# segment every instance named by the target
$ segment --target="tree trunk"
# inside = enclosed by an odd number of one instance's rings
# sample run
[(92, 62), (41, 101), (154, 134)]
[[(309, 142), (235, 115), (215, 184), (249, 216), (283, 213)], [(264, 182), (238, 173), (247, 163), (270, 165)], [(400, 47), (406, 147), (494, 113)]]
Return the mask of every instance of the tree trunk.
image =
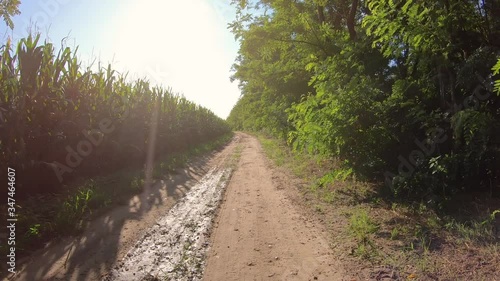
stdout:
[(347, 21), (347, 25), (351, 41), (352, 40), (356, 40), (357, 35), (355, 29), (354, 24), (355, 26), (355, 18), (357, 10), (359, 0), (353, 0)]

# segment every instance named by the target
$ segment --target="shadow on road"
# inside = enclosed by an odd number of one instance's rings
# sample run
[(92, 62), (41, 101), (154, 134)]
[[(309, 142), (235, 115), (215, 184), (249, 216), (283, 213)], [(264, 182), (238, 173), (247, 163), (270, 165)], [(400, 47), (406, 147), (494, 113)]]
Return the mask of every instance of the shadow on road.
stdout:
[(129, 200), (128, 205), (119, 206), (90, 222), (82, 235), (63, 239), (38, 251), (18, 263), (18, 274), (8, 280), (26, 280), (30, 281), (49, 280), (74, 280), (78, 281), (91, 280), (100, 280), (108, 274), (111, 268), (143, 234), (145, 229), (153, 225), (158, 218), (165, 213), (181, 198), (186, 194), (189, 190), (209, 169), (209, 162), (217, 152), (222, 151), (227, 145), (211, 153), (191, 160), (185, 167), (177, 170), (173, 173), (145, 188), (141, 194), (135, 196)]

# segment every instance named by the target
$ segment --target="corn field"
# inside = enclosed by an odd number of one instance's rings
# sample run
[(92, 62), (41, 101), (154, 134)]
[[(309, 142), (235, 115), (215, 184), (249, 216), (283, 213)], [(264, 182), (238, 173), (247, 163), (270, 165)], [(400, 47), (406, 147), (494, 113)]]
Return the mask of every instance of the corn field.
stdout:
[(20, 181), (17, 188), (18, 194), (26, 196), (30, 194), (56, 192), (62, 185), (80, 177), (87, 177), (112, 172), (127, 166), (143, 166), (146, 160), (148, 147), (154, 146), (154, 157), (185, 150), (214, 139), (230, 131), (224, 120), (218, 117), (209, 110), (165, 89), (151, 86), (147, 80), (141, 79), (129, 83), (126, 76), (113, 70), (110, 64), (107, 68), (101, 67), (96, 71), (83, 67), (77, 56), (77, 51), (65, 46), (56, 53), (54, 45), (48, 42), (40, 43), (40, 35), (31, 35), (18, 42), (16, 47), (8, 40), (0, 50), (0, 170), (6, 170), (8, 166), (19, 170)]

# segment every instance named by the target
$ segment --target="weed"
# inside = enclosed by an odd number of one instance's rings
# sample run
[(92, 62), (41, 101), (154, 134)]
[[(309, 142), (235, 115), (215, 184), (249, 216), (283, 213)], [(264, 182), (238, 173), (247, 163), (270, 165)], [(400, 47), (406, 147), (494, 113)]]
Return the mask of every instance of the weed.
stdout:
[[(355, 240), (356, 246), (351, 253), (356, 256), (380, 264), (390, 264), (394, 269), (403, 270), (410, 266), (416, 271), (409, 275), (414, 281), (443, 272), (442, 263), (450, 264), (451, 271), (445, 272), (445, 276), (453, 276), (453, 271), (462, 265), (449, 263), (448, 258), (440, 255), (451, 255), (447, 245), (453, 245), (453, 254), (463, 252), (469, 256), (473, 250), (478, 252), (474, 255), (486, 260), (495, 261), (500, 251), (500, 210), (484, 212), (491, 206), (497, 207), (497, 203), (483, 207), (476, 207), (474, 213), (470, 209), (460, 210), (460, 218), (446, 216), (443, 209), (436, 210), (425, 203), (397, 201), (389, 194), (385, 194), (383, 189), (376, 190), (372, 184), (359, 181), (347, 171), (338, 168), (333, 161), (327, 162), (328, 166), (317, 166), (317, 158), (311, 157), (298, 150), (293, 152), (287, 147), (280, 146), (278, 141), (259, 136), (268, 157), (281, 163), (299, 177), (309, 183), (302, 191), (307, 206), (320, 215), (330, 214), (330, 210), (337, 216), (335, 223), (346, 220), (348, 223), (346, 235), (351, 237), (338, 237), (339, 240)], [(375, 217), (369, 215), (372, 206), (378, 209), (377, 219), (380, 215), (387, 223), (380, 235), (373, 235), (380, 229), (374, 221)], [(334, 203), (343, 207), (336, 211), (324, 208), (325, 203)], [(483, 272), (490, 270), (498, 272), (498, 268), (493, 261)], [(345, 250), (335, 242), (335, 247)], [(328, 171), (322, 174), (316, 171)], [(389, 239), (393, 241), (384, 241), (380, 239)], [(476, 280), (491, 280), (486, 278)], [(332, 169), (336, 171), (327, 172)]]
[(494, 240), (494, 236), (493, 230), (490, 224), (483, 221), (471, 221), (459, 222), (452, 219), (445, 226), (447, 229), (452, 231), (458, 235), (458, 237), (466, 241), (473, 242), (471, 241), (478, 242), (485, 242)]
[(130, 187), (135, 191), (139, 191), (143, 189), (145, 182), (144, 178), (137, 176), (133, 178), (130, 184)]
[(439, 217), (437, 215), (433, 214), (434, 215), (430, 215), (426, 220), (426, 223), (427, 227), (431, 230), (439, 231), (442, 227), (441, 225), (441, 221)]
[(327, 203), (331, 203), (335, 202), (338, 198), (337, 193), (329, 191), (323, 193), (323, 201), (325, 201)]
[(364, 259), (372, 259), (378, 256), (378, 252), (372, 241), (367, 240), (367, 241), (363, 243), (359, 243), (357, 247), (354, 251), (354, 255), (358, 256)]
[(35, 236), (39, 236), (40, 232), (40, 226), (42, 225), (38, 224), (33, 224), (35, 225), (30, 226), (29, 231), (27, 234), (28, 237)]
[(368, 240), (369, 235), (376, 232), (379, 227), (371, 219), (368, 214), (366, 210), (362, 209), (357, 209), (352, 215), (350, 221), (349, 229), (351, 233), (354, 237), (360, 241), (364, 241)]
[(376, 249), (371, 240), (369, 236), (374, 233), (380, 228), (375, 224), (369, 216), (366, 210), (362, 209), (357, 209), (351, 216), (350, 220), (349, 229), (350, 234), (358, 241), (358, 246), (355, 252), (355, 254), (364, 258), (368, 258), (372, 257), (376, 255)]
[(315, 206), (315, 211), (319, 213), (323, 214), (324, 212), (323, 206), (322, 206), (318, 204), (318, 205)]
[(400, 235), (400, 229), (399, 227), (395, 227), (391, 230), (390, 239), (393, 240), (397, 240)]
[(277, 166), (283, 166), (286, 161), (285, 158), (286, 158), (286, 154), (284, 153), (285, 149), (281, 147), (280, 146), (277, 141), (275, 141), (271, 139), (265, 138), (264, 136), (260, 135), (258, 137), (262, 145), (264, 150), (268, 156), (272, 159)]

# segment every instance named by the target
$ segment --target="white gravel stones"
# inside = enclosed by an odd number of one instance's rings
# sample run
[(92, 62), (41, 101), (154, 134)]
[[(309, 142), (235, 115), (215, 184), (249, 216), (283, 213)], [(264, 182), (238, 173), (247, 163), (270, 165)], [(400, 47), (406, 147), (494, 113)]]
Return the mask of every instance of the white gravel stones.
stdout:
[(194, 186), (187, 193), (172, 209), (153, 226), (145, 234), (129, 251), (125, 257), (112, 272), (107, 280), (125, 281), (140, 280), (201, 280), (203, 272), (205, 255), (208, 247), (207, 238), (210, 230), (215, 211), (221, 199), (223, 191), (227, 184), (231, 171), (227, 169), (220, 169), (216, 167), (211, 170)]

